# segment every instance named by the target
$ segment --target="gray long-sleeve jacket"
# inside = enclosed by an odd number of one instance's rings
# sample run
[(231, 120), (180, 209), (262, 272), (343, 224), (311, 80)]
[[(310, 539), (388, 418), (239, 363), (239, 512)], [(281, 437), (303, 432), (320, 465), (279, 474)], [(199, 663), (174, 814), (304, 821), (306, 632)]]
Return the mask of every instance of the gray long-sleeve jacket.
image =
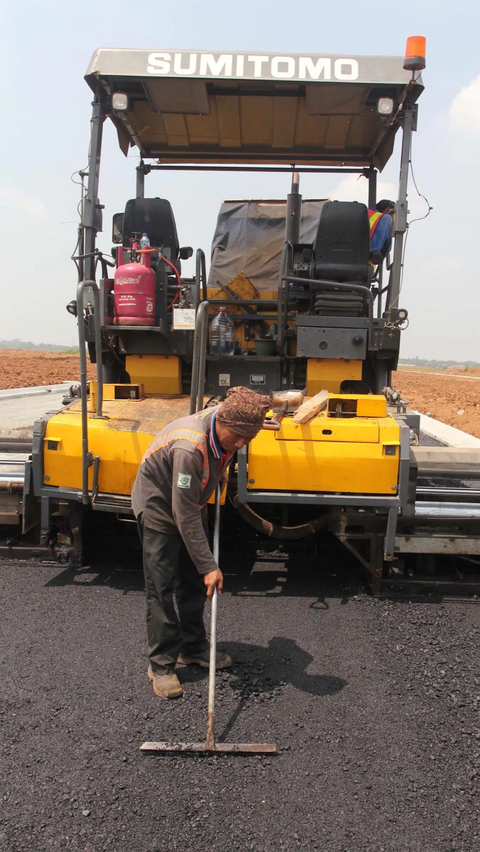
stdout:
[(144, 526), (166, 533), (180, 533), (191, 558), (201, 575), (217, 569), (203, 526), (201, 510), (215, 490), (232, 454), (223, 453), (211, 424), (217, 409), (209, 409), (174, 421), (166, 426), (151, 443), (140, 465), (132, 492), (132, 508), (137, 518), (141, 513)]

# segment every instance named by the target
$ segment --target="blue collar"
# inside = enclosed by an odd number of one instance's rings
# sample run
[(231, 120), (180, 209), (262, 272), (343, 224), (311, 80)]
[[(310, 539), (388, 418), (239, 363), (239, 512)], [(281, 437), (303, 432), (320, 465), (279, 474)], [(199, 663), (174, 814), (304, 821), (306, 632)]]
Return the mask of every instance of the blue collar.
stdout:
[(217, 412), (215, 411), (212, 418), (210, 425), (210, 447), (213, 453), (214, 457), (218, 459), (222, 457), (225, 453), (218, 439), (216, 432), (215, 424)]

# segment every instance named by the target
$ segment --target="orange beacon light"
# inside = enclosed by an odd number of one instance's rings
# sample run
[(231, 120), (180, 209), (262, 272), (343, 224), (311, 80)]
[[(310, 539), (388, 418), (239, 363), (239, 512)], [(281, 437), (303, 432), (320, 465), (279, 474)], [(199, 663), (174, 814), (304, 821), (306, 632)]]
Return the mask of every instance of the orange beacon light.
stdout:
[(425, 58), (426, 54), (426, 38), (422, 36), (412, 36), (407, 39), (404, 63), (403, 67), (405, 70), (420, 71), (426, 67), (426, 62)]

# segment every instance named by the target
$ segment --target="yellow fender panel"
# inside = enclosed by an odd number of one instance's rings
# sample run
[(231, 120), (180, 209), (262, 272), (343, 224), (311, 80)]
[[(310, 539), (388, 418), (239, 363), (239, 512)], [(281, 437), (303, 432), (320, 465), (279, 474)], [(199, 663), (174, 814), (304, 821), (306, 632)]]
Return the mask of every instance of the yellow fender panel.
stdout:
[[(130, 495), (141, 459), (156, 433), (171, 421), (189, 413), (189, 398), (184, 396), (174, 399), (146, 398), (138, 400), (106, 400), (102, 410), (107, 419), (97, 419), (90, 411), (88, 417), (88, 449), (95, 456), (100, 456), (98, 488), (100, 492), (112, 494)], [(44, 441), (44, 483), (49, 486), (82, 489), (82, 436), (80, 402), (76, 402), (49, 418)], [(93, 483), (93, 467), (89, 468), (89, 489)]]
[(392, 496), (397, 494), (400, 444), (400, 427), (391, 415), (380, 418), (332, 418), (323, 413), (304, 425), (296, 425), (291, 418), (284, 418), (279, 432), (261, 431), (251, 443), (248, 450), (248, 474), (247, 487), (254, 490), (336, 492), (355, 494), (382, 494)]

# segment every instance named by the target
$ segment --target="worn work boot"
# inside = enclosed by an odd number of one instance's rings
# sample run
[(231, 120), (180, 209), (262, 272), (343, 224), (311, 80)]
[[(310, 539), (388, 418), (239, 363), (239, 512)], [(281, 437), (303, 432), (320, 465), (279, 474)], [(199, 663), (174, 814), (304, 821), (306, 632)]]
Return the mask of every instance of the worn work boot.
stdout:
[(180, 697), (183, 695), (183, 689), (174, 671), (160, 672), (155, 672), (149, 664), (147, 673), (149, 678), (152, 682), (154, 693), (158, 696), (166, 699), (170, 699)]
[[(209, 649), (195, 654), (181, 654), (178, 658), (178, 663), (186, 665), (196, 664), (197, 665), (205, 668), (209, 668), (209, 662), (210, 652)], [(223, 669), (232, 666), (232, 658), (225, 652), (216, 651), (216, 669)]]

